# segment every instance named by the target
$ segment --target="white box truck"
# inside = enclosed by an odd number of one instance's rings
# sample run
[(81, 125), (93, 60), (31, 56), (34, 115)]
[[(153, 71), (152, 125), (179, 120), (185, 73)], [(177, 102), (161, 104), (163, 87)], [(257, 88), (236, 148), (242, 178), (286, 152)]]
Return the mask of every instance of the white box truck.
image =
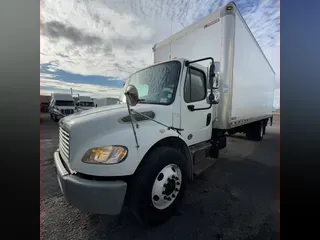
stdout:
[(59, 93), (52, 93), (51, 96), (51, 100), (48, 109), (50, 114), (50, 118), (54, 121), (56, 122), (60, 120), (62, 118), (69, 115), (73, 114), (75, 111), (75, 105), (74, 100), (71, 94)]
[(79, 94), (78, 99), (78, 101), (76, 103), (76, 107), (77, 111), (80, 111), (92, 109), (94, 106), (94, 101), (90, 98), (92, 97), (86, 96), (80, 96)]
[(124, 204), (129, 206), (138, 218), (147, 224), (158, 224), (168, 220), (177, 209), (182, 199), (187, 182), (215, 163), (221, 149), (226, 148), (226, 133), (245, 132), (249, 140), (259, 141), (263, 138), (268, 120), (272, 118), (273, 95), (275, 73), (243, 19), (235, 4), (232, 2), (207, 17), (154, 46), (155, 64), (135, 73), (128, 78), (120, 98), (125, 103), (116, 105), (102, 107), (64, 118), (60, 122), (60, 139), (59, 148), (54, 154), (60, 187), (67, 200), (79, 209), (93, 213), (115, 215), (120, 213)]

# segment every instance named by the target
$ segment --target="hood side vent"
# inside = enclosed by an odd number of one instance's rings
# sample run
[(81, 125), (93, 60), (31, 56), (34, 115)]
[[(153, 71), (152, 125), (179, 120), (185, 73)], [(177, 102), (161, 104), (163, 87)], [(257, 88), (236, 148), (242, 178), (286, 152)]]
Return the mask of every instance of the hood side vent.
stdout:
[[(132, 114), (132, 115), (136, 121), (141, 121), (150, 120), (145, 117), (138, 114)], [(147, 111), (145, 112), (141, 112), (141, 114), (145, 115), (150, 118), (153, 119), (155, 118), (155, 113), (152, 111)], [(128, 123), (126, 122), (131, 122), (131, 119), (129, 115), (126, 116), (121, 119), (122, 122)]]

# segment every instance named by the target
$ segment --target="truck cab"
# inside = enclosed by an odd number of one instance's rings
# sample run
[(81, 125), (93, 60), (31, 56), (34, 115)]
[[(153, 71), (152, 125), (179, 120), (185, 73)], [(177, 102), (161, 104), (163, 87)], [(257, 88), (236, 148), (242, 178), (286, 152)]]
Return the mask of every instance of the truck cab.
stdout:
[(94, 102), (90, 97), (86, 96), (80, 96), (79, 95), (78, 100), (76, 103), (76, 107), (77, 111), (80, 111), (92, 109), (94, 106)]
[[(122, 104), (97, 108), (87, 111), (80, 112), (60, 120), (60, 139), (59, 148), (53, 157), (58, 170), (58, 177), (61, 188), (67, 199), (79, 208), (94, 213), (119, 214), (125, 198), (141, 199), (145, 195), (149, 196), (141, 202), (131, 201), (136, 204), (135, 209), (137, 215), (147, 222), (153, 223), (164, 220), (169, 216), (173, 206), (179, 202), (187, 179), (192, 179), (194, 174), (212, 165), (219, 146), (216, 139), (212, 139), (212, 124), (216, 118), (215, 109), (219, 101), (216, 83), (214, 79), (214, 63), (212, 57), (191, 62), (185, 59), (174, 60), (150, 66), (137, 72), (130, 76), (125, 85), (120, 97)], [(138, 98), (136, 105), (129, 104), (130, 98), (126, 97), (126, 93), (129, 87), (135, 87)], [(150, 202), (151, 208), (141, 209), (141, 203)], [(207, 68), (196, 62), (207, 61)], [(153, 215), (146, 214), (150, 210)], [(195, 153), (200, 156), (194, 158)], [(93, 200), (90, 196), (97, 196)], [(98, 181), (93, 179), (103, 179)]]
[(62, 118), (69, 115), (73, 114), (75, 111), (75, 105), (73, 97), (69, 94), (56, 93), (52, 93), (51, 98), (51, 100), (49, 106), (49, 111), (51, 119), (56, 122), (60, 120)]
[[(156, 115), (158, 120), (178, 129), (183, 129), (180, 134), (187, 146), (189, 146), (209, 140), (211, 136), (212, 123), (216, 116), (215, 105), (210, 105), (209, 97), (211, 89), (209, 82), (209, 62), (208, 67), (195, 63), (185, 66), (189, 61), (185, 59), (178, 59), (154, 65), (150, 67), (137, 72), (129, 78), (120, 97), (124, 103), (126, 99), (124, 92), (129, 85), (133, 85), (138, 89), (139, 101), (138, 106), (150, 106), (155, 113), (159, 111)], [(218, 91), (215, 91), (216, 97), (219, 96)]]

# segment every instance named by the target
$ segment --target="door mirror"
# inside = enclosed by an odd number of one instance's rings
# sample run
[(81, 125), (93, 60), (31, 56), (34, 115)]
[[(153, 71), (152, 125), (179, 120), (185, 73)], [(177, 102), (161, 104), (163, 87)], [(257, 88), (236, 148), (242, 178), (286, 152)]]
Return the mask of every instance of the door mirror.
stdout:
[(212, 89), (213, 85), (213, 81), (215, 76), (215, 65), (213, 64), (211, 64), (209, 70), (209, 83)]
[(215, 62), (215, 77), (213, 81), (213, 87), (214, 89), (218, 89), (219, 87), (219, 82), (220, 78), (219, 80), (220, 68), (220, 62)]

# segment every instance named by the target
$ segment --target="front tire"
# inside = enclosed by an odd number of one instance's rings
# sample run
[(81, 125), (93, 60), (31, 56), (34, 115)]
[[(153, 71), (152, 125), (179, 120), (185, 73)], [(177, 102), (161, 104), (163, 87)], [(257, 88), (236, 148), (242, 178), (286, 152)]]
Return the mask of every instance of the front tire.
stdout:
[(185, 191), (186, 173), (186, 167), (187, 163), (185, 157), (177, 149), (166, 147), (158, 147), (148, 154), (139, 167), (133, 177), (131, 193), (131, 209), (138, 219), (144, 223), (152, 226), (164, 223), (176, 212), (182, 200)]

